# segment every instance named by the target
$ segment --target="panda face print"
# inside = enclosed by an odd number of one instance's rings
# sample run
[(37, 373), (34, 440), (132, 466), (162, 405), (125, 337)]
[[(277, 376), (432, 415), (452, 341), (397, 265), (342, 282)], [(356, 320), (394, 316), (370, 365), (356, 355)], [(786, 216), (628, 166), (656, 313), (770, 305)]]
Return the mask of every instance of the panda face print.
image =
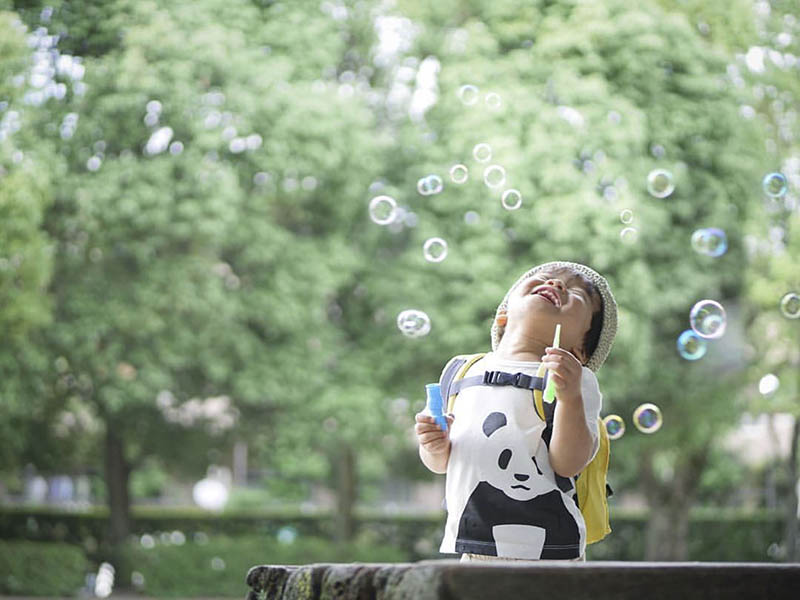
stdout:
[(501, 412), (491, 412), (484, 420), (482, 424), (483, 433), (486, 437), (486, 451), (481, 453), (482, 473), (489, 484), (502, 491), (510, 498), (521, 501), (525, 501), (553, 490), (553, 485), (544, 477), (535, 457), (530, 456), (523, 437), (513, 427), (509, 427), (506, 415)]

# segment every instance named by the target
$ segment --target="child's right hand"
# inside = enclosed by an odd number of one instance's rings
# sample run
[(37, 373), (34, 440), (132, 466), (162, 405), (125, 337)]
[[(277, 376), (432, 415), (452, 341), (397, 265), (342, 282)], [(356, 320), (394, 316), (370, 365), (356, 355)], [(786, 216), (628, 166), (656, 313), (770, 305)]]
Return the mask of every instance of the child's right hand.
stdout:
[(433, 455), (442, 454), (448, 452), (450, 446), (449, 433), (454, 419), (452, 415), (445, 415), (447, 420), (447, 431), (443, 431), (432, 416), (420, 412), (415, 415), (415, 431), (419, 444), (428, 454)]

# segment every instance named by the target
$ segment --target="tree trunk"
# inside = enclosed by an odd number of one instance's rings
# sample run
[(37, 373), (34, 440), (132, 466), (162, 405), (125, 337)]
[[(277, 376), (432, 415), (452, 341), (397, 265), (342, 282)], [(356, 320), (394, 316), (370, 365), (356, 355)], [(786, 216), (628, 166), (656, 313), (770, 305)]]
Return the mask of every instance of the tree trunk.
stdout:
[(642, 464), (642, 477), (650, 511), (646, 532), (645, 561), (686, 561), (689, 557), (688, 543), (690, 520), (690, 513), (699, 479), (705, 467), (708, 455), (708, 445), (704, 447), (685, 457), (682, 464), (676, 465), (673, 477), (667, 482), (659, 481), (652, 470), (652, 456), (646, 455)]
[(338, 455), (336, 459), (337, 463), (335, 467), (336, 477), (337, 510), (336, 514), (337, 520), (336, 527), (338, 540), (344, 542), (352, 540), (356, 530), (354, 511), (357, 495), (356, 457), (351, 444), (344, 442), (339, 446)]
[(800, 418), (795, 417), (792, 432), (788, 468), (788, 475), (789, 485), (786, 520), (784, 531), (784, 537), (786, 552), (785, 561), (790, 562), (797, 562), (800, 557), (800, 550), (798, 550), (798, 496), (797, 492), (798, 472), (798, 443), (800, 436)]
[(108, 498), (109, 516), (108, 541), (112, 548), (117, 548), (124, 542), (130, 531), (130, 502), (128, 486), (130, 471), (130, 466), (125, 458), (123, 440), (119, 432), (111, 423), (107, 423), (105, 442), (105, 475)]

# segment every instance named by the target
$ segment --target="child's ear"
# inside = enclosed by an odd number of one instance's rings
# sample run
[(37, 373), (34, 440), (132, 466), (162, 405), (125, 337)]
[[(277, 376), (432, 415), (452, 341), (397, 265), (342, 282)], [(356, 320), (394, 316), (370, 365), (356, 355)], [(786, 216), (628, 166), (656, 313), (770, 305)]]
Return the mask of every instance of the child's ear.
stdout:
[(588, 360), (588, 357), (582, 344), (581, 346), (570, 349), (570, 351), (581, 363), (581, 364), (585, 366)]
[(505, 312), (501, 312), (496, 316), (495, 321), (499, 328), (500, 327), (505, 327), (507, 323), (507, 315)]

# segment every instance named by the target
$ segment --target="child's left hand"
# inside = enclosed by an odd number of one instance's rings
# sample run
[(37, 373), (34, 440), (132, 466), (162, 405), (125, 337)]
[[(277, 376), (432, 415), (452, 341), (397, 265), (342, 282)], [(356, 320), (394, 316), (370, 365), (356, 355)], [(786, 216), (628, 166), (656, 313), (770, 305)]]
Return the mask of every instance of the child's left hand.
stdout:
[(552, 377), (556, 388), (556, 395), (558, 400), (567, 403), (582, 402), (581, 386), (582, 366), (579, 360), (570, 352), (561, 348), (547, 347), (541, 363), (549, 370), (548, 377)]

